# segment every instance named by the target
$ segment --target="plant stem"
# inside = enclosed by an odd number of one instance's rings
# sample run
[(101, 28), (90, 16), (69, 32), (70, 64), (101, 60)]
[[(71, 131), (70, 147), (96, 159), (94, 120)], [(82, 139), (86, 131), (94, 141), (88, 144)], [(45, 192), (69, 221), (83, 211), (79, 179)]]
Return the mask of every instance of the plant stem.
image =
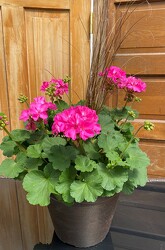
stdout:
[(130, 141), (128, 143), (124, 150), (120, 155), (120, 158), (122, 158), (125, 152), (131, 143), (135, 138), (135, 137), (137, 134), (141, 129), (142, 128), (145, 126), (143, 125), (141, 126), (140, 126), (136, 132), (132, 137)]
[(26, 148), (23, 146), (18, 142), (13, 139), (12, 136), (8, 130), (4, 127), (3, 129), (8, 135), (10, 139), (16, 143), (20, 150), (21, 151), (26, 152)]

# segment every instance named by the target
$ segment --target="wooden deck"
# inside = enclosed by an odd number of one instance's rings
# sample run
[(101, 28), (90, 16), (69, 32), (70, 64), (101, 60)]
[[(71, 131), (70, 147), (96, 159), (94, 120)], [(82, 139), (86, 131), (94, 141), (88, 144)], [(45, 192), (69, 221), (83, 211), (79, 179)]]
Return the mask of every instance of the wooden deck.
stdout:
[(111, 234), (114, 245), (116, 250), (165, 250), (165, 183), (149, 183), (146, 187), (136, 190), (133, 194), (128, 196), (121, 194), (111, 229)]

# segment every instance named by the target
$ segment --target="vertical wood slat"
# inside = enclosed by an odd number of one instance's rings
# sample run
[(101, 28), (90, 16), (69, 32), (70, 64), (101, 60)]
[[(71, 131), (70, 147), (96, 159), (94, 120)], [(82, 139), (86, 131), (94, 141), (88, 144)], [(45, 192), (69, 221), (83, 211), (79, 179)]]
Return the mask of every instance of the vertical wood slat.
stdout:
[(71, 40), (70, 44), (71, 56), (71, 75), (72, 79), (71, 92), (71, 98), (73, 103), (75, 103), (84, 98), (85, 96), (87, 82), (89, 75), (89, 67), (90, 69), (89, 60), (89, 21), (90, 5), (90, 1), (88, 0), (83, 0), (75, 1), (77, 0), (72, 0), (71, 3), (71, 7), (70, 18), (71, 22), (70, 30)]
[(23, 249), (28, 250), (33, 249), (34, 245), (38, 242), (39, 242), (39, 233), (38, 224), (37, 211), (37, 207), (35, 206), (30, 205), (26, 199), (26, 194), (22, 187), (22, 185), (20, 181), (18, 181), (16, 182), (18, 201), (18, 207), (20, 216), (19, 220), (20, 219), (21, 228)]
[(65, 75), (69, 75), (69, 12), (61, 10), (62, 11), (51, 10), (53, 11), (45, 10), (34, 10), (30, 9), (25, 11), (26, 32), (27, 42), (27, 48), (28, 70), (29, 83), (30, 95), (30, 99), (31, 99), (40, 94), (39, 90), (41, 85), (43, 81), (49, 81), (53, 77), (57, 78), (61, 78)]
[(17, 193), (16, 189), (15, 182), (14, 180), (4, 179), (0, 178), (0, 211), (1, 209), (0, 216), (0, 250), (23, 250), (21, 230), (19, 217), (19, 213), (17, 197)]
[(21, 108), (17, 101), (18, 95), (21, 93), (28, 94), (27, 64), (26, 53), (25, 30), (24, 15), (23, 8), (20, 7), (2, 6), (2, 18), (3, 22), (4, 42), (5, 59), (6, 63), (6, 68), (8, 87), (8, 92), (10, 116), (10, 120), (12, 129), (20, 127), (19, 117)]

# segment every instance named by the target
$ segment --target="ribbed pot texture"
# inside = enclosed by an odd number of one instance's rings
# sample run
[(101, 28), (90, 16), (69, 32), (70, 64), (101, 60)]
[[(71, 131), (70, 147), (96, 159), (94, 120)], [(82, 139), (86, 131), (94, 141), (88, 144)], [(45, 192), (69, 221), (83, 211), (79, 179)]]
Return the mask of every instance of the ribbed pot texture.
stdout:
[(54, 227), (56, 234), (62, 242), (72, 245), (76, 247), (84, 247), (84, 248), (96, 245), (104, 240), (110, 228), (111, 223), (114, 215), (117, 202), (119, 195), (116, 195), (112, 197), (101, 197), (95, 202), (88, 202), (76, 203), (72, 206), (68, 206), (52, 197), (51, 198), (51, 202), (48, 207), (49, 211)]

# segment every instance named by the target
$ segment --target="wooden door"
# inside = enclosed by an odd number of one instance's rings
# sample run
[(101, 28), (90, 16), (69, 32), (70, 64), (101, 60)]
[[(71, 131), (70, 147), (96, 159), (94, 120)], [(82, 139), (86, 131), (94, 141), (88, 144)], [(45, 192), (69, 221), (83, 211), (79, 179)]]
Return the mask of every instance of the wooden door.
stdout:
[[(9, 117), (11, 129), (17, 128), (21, 125), (18, 119), (23, 106), (20, 106), (17, 100), (19, 94), (22, 93), (28, 96), (30, 100), (39, 94), (39, 88), (42, 82), (51, 79), (52, 75), (58, 78), (67, 75), (71, 75), (72, 81), (70, 94), (74, 103), (80, 98), (83, 98), (84, 94), (86, 81), (89, 70), (89, 20), (90, 0), (35, 0), (0, 0), (0, 97), (0, 110), (5, 113)], [(26, 202), (25, 195), (21, 187), (20, 183), (14, 181), (0, 178), (0, 202), (1, 206), (0, 221), (0, 250), (30, 250), (38, 242), (50, 242), (52, 237), (53, 229), (47, 210), (47, 209), (35, 206), (31, 206)], [(0, 141), (3, 135), (0, 130)]]
[[(152, 161), (148, 170), (148, 174), (152, 177), (165, 177), (165, 1), (144, 1), (110, 0), (110, 27), (112, 27), (114, 23), (120, 22), (119, 20), (129, 8), (128, 14), (121, 29), (118, 39), (119, 44), (124, 39), (115, 57), (113, 64), (122, 68), (129, 74), (137, 75), (147, 83), (147, 89), (145, 93), (138, 96), (142, 98), (142, 102), (135, 105), (134, 106), (141, 114), (135, 125), (137, 127), (145, 120), (150, 120), (154, 122), (155, 126), (155, 130), (151, 132), (142, 130), (139, 134), (142, 140), (141, 146), (149, 156)], [(119, 93), (118, 99), (116, 101), (118, 106), (122, 105), (123, 96)]]

